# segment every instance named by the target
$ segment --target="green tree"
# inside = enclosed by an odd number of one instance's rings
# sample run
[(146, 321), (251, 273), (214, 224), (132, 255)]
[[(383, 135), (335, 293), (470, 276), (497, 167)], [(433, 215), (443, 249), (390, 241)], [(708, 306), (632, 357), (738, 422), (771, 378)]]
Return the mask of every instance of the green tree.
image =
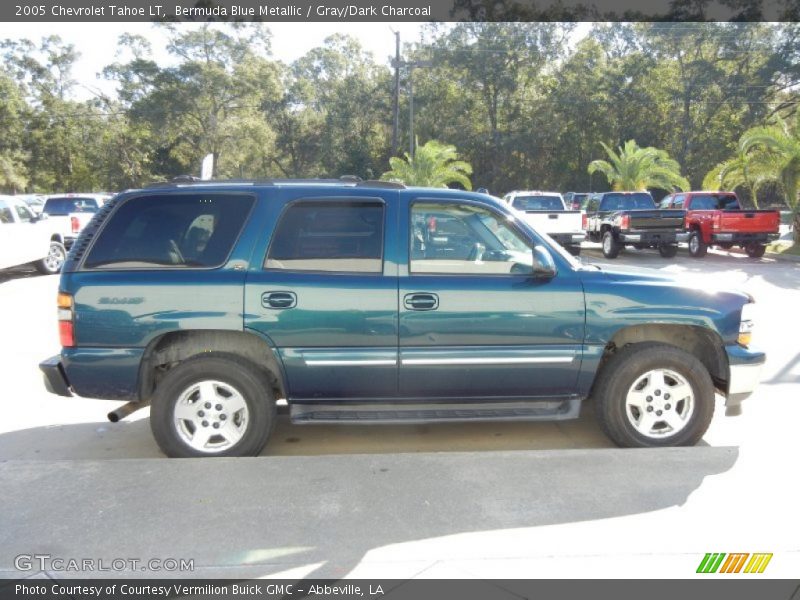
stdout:
[(773, 124), (750, 129), (743, 134), (741, 140), (741, 146), (744, 151), (764, 161), (772, 161), (773, 167), (771, 174), (771, 179), (779, 183), (784, 193), (786, 203), (792, 213), (794, 236), (794, 243), (800, 243), (800, 201), (798, 197), (800, 193), (800, 112), (796, 112), (791, 122), (778, 117)]
[(716, 165), (705, 177), (702, 184), (703, 190), (735, 190), (740, 187), (746, 189), (755, 207), (758, 208), (758, 191), (765, 184), (772, 181), (777, 166), (775, 158), (764, 153), (747, 153), (739, 143), (735, 156)]
[(0, 127), (0, 191), (15, 193), (24, 189), (27, 184), (27, 170), (25, 164), (27, 156), (23, 148), (24, 127), (25, 123), (23, 117), (26, 107), (21, 91), (13, 79), (0, 69)]
[(680, 165), (664, 151), (652, 147), (640, 148), (634, 140), (629, 140), (616, 152), (605, 144), (601, 142), (603, 148), (609, 157), (609, 161), (603, 160), (593, 160), (587, 168), (590, 174), (598, 171), (605, 175), (614, 190), (644, 190), (651, 188), (670, 190), (677, 188), (681, 190), (688, 190), (690, 186), (688, 180), (680, 174)]
[(469, 177), (472, 173), (471, 164), (459, 159), (457, 151), (455, 146), (445, 144), (435, 140), (430, 140), (426, 144), (417, 147), (415, 154), (412, 158), (408, 153), (404, 153), (405, 158), (391, 157), (390, 162), (391, 170), (381, 176), (381, 180), (396, 180), (408, 185), (431, 187), (444, 187), (452, 183), (458, 184), (468, 190), (473, 188)]

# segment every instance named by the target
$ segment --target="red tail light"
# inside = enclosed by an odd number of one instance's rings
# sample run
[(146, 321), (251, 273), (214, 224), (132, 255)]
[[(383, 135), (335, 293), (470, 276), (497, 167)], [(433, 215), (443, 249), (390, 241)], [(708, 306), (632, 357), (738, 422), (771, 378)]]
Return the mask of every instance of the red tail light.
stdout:
[(428, 229), (430, 233), (435, 233), (437, 229), (437, 222), (436, 217), (432, 216), (428, 218)]
[(587, 229), (588, 222), (587, 215), (584, 211), (582, 214), (582, 229)]
[(714, 215), (713, 213), (712, 224), (712, 229), (720, 229), (721, 225), (721, 214), (717, 213), (715, 213)]
[(624, 214), (626, 215), (621, 215), (618, 219), (619, 224), (619, 228), (623, 230), (628, 230), (630, 227), (630, 215)]
[(58, 309), (58, 321), (60, 342), (62, 347), (75, 347), (74, 324), (74, 307), (72, 295), (64, 292), (59, 292), (57, 301)]
[(74, 216), (72, 216), (70, 220), (71, 222), (71, 229), (72, 233), (78, 233), (80, 229), (80, 223), (78, 218)]

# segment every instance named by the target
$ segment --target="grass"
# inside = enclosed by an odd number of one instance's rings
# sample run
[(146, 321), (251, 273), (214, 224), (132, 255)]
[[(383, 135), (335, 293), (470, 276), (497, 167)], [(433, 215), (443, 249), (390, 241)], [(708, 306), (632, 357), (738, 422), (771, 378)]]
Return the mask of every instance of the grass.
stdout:
[(781, 254), (800, 256), (800, 245), (783, 243), (779, 242), (774, 242), (767, 246), (767, 252)]

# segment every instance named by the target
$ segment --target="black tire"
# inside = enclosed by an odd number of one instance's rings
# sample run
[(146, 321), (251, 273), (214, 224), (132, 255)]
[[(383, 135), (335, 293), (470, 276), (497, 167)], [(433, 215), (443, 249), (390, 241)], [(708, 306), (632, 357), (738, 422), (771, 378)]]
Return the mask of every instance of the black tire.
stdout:
[(579, 245), (569, 245), (565, 247), (569, 253), (574, 256), (580, 256), (581, 252), (581, 246)]
[(659, 254), (664, 258), (671, 258), (675, 257), (678, 251), (678, 246), (675, 244), (662, 244), (658, 246)]
[[(231, 355), (210, 353), (191, 358), (170, 369), (156, 389), (152, 397), (150, 422), (152, 431), (158, 445), (167, 456), (175, 458), (233, 456), (257, 456), (264, 447), (274, 427), (276, 418), (276, 408), (271, 386), (266, 373), (242, 358)], [(233, 389), (242, 397), (247, 409), (241, 437), (232, 445), (205, 450), (194, 448), (185, 438), (191, 432), (186, 429), (194, 423), (187, 420), (180, 427), (176, 424), (175, 411), (178, 402), (194, 384), (211, 381), (222, 383), (214, 392)], [(227, 415), (224, 408), (221, 412), (208, 416), (209, 426), (220, 425), (220, 433), (213, 433), (208, 442), (222, 438), (223, 426), (235, 427), (234, 420), (243, 413)], [(205, 407), (198, 405), (198, 411)], [(190, 395), (187, 401), (192, 402)]]
[(66, 259), (66, 250), (63, 244), (54, 240), (50, 242), (48, 256), (34, 263), (35, 268), (41, 273), (47, 275), (56, 274), (60, 272)]
[(764, 256), (766, 249), (766, 245), (756, 242), (750, 242), (745, 245), (745, 250), (748, 256), (752, 258), (760, 258)]
[(602, 241), (602, 251), (605, 258), (612, 259), (617, 258), (622, 247), (622, 246), (614, 237), (612, 231), (608, 230), (603, 234)]
[(703, 242), (701, 231), (695, 230), (690, 235), (688, 242), (688, 248), (690, 256), (694, 258), (701, 258), (707, 255), (708, 245)]
[[(706, 432), (714, 413), (714, 387), (708, 371), (696, 357), (676, 347), (652, 341), (625, 346), (608, 360), (597, 377), (592, 393), (597, 418), (603, 430), (611, 440), (621, 447), (649, 447), (688, 446), (696, 444)], [(655, 369), (666, 369), (682, 377), (691, 388), (694, 399), (692, 411), (681, 429), (670, 435), (665, 421), (664, 433), (654, 436), (642, 435), (631, 421), (627, 413), (626, 400), (629, 391), (640, 378)], [(665, 392), (662, 397), (666, 402), (668, 398)], [(656, 425), (660, 424), (656, 417)], [(676, 412), (680, 409), (674, 406)]]

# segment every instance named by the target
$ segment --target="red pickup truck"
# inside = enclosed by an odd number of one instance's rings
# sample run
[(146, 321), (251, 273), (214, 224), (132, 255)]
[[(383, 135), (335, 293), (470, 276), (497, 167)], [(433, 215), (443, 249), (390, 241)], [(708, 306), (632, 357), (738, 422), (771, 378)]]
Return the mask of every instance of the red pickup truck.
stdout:
[(705, 256), (709, 246), (715, 245), (728, 249), (736, 245), (741, 246), (751, 258), (759, 258), (763, 256), (768, 242), (779, 239), (780, 214), (778, 210), (770, 210), (742, 209), (736, 194), (732, 192), (721, 192), (693, 191), (672, 194), (664, 198), (660, 204), (660, 208), (683, 208), (686, 212), (684, 226), (689, 233), (688, 248), (691, 256), (697, 258)]

